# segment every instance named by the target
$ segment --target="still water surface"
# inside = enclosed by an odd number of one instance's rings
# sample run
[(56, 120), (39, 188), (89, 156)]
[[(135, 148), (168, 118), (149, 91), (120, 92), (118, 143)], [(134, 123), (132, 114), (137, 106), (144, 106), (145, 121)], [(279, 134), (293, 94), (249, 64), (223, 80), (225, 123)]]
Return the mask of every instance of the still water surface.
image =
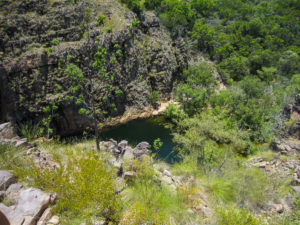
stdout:
[(163, 123), (159, 117), (157, 118), (143, 119), (139, 120), (135, 120), (119, 126), (107, 129), (101, 132), (100, 137), (102, 142), (104, 140), (108, 140), (111, 138), (119, 142), (119, 141), (123, 140), (127, 140), (131, 146), (135, 147), (139, 142), (146, 141), (152, 146), (155, 139), (160, 138), (163, 144), (158, 153), (157, 154), (157, 158), (161, 160), (165, 161), (169, 163), (172, 163), (178, 160), (176, 155), (175, 146), (172, 140), (172, 136), (170, 130), (164, 127)]

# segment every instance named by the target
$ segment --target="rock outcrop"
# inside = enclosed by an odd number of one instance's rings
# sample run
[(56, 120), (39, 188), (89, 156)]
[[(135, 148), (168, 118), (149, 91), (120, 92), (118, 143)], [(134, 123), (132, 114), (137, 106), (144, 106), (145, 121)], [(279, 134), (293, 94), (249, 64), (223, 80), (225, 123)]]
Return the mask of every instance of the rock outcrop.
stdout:
[[(163, 98), (168, 98), (173, 86), (173, 82), (176, 76), (187, 64), (186, 50), (183, 40), (172, 40), (168, 30), (161, 25), (158, 19), (154, 14), (149, 12), (139, 15), (140, 27), (132, 26), (132, 22), (138, 16), (128, 10), (116, 0), (86, 2), (80, 1), (73, 5), (70, 0), (56, 1), (37, 0), (19, 1), (1, 1), (0, 8), (0, 121), (17, 120), (15, 121), (34, 120), (39, 121), (43, 114), (42, 108), (52, 101), (56, 102), (59, 107), (59, 116), (51, 125), (58, 134), (65, 135), (81, 132), (91, 122), (88, 118), (78, 114), (78, 106), (65, 102), (64, 97), (72, 84), (65, 78), (64, 69), (68, 57), (72, 57), (71, 62), (76, 64), (84, 71), (90, 70), (97, 72), (90, 65), (87, 59), (87, 49), (91, 49), (93, 56), (100, 44), (107, 49), (109, 59), (115, 58), (117, 62), (107, 67), (108, 71), (116, 77), (111, 92), (107, 97), (106, 111), (113, 117), (133, 110), (142, 112), (145, 107), (151, 106), (150, 96), (153, 91), (158, 91)], [(87, 40), (85, 31), (83, 28), (84, 16), (86, 8), (90, 8), (91, 43)], [(105, 15), (105, 24), (99, 27), (96, 22), (99, 15)], [(119, 51), (123, 53), (116, 56), (116, 45)], [(116, 111), (109, 106), (115, 102)], [(122, 95), (116, 94), (116, 90), (122, 90)], [(99, 93), (95, 93), (96, 99)]]
[(59, 164), (52, 160), (52, 156), (46, 153), (35, 147), (35, 146), (28, 142), (26, 138), (22, 138), (18, 136), (18, 134), (14, 131), (16, 130), (13, 125), (9, 122), (8, 123), (0, 124), (0, 128), (2, 127), (4, 129), (0, 129), (0, 140), (0, 144), (8, 144), (18, 148), (25, 150), (21, 153), (27, 156), (32, 158), (33, 160), (41, 169), (46, 168), (52, 168), (54, 169), (59, 167)]
[[(4, 192), (4, 194), (2, 200), (0, 199), (0, 211), (9, 222), (10, 225), (39, 225), (50, 224), (46, 222), (51, 220), (49, 213), (52, 210), (49, 207), (53, 201), (53, 194), (49, 194), (35, 188), (24, 188), (21, 183), (16, 183), (16, 180), (10, 171), (6, 171), (0, 170), (0, 183), (2, 184), (0, 187), (0, 191)], [(6, 199), (8, 205), (1, 203), (3, 199)], [(43, 215), (47, 212), (47, 216)], [(57, 222), (55, 225), (59, 224)]]

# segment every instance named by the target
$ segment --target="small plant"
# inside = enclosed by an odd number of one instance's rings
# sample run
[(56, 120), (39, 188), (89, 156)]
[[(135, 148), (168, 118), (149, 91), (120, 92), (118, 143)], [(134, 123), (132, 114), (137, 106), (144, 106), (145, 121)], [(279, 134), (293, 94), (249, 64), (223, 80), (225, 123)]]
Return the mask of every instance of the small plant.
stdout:
[[(44, 107), (43, 110), (43, 111), (46, 115), (46, 116), (42, 121), (42, 122), (46, 129), (46, 133), (48, 140), (51, 134), (52, 136), (53, 132), (53, 129), (49, 127), (52, 121), (55, 117), (58, 117), (58, 114), (55, 112), (58, 110), (58, 106), (54, 103), (56, 102), (51, 101), (48, 106)], [(45, 132), (44, 128), (41, 128), (40, 131), (41, 135), (42, 134)]]
[(40, 132), (40, 130), (41, 128), (39, 123), (35, 123), (32, 121), (28, 121), (23, 123), (19, 126), (19, 131), (23, 137), (27, 138), (28, 141), (31, 141), (37, 138), (41, 135)]
[(56, 90), (58, 92), (62, 91), (63, 89), (64, 88), (60, 85), (57, 85)]
[(123, 55), (121, 48), (120, 50), (119, 48), (116, 52), (116, 56), (118, 57), (122, 57)]
[(112, 31), (112, 27), (111, 26), (107, 26), (106, 28), (106, 32), (109, 33), (113, 32)]
[(156, 105), (156, 104), (158, 100), (158, 91), (154, 91), (150, 94), (149, 98), (152, 105)]
[(115, 44), (114, 47), (116, 50), (121, 48), (119, 44)]
[(115, 104), (116, 103), (112, 103), (110, 106), (111, 109), (115, 112), (117, 112), (117, 108)]
[(98, 26), (102, 26), (104, 24), (105, 20), (105, 16), (103, 15), (99, 15), (97, 19), (96, 25)]
[(49, 47), (48, 49), (47, 47), (47, 51), (49, 54), (53, 53), (54, 49), (53, 51), (53, 48)]
[(60, 44), (60, 42), (56, 37), (54, 40), (53, 38), (52, 45), (55, 46), (56, 46)]
[(58, 66), (61, 70), (65, 65), (64, 59), (59, 59), (58, 62)]
[(124, 94), (124, 92), (123, 91), (119, 89), (120, 90), (118, 90), (114, 93), (118, 96), (123, 96)]
[(141, 25), (141, 23), (139, 19), (135, 18), (132, 22), (132, 27), (139, 29)]
[(156, 138), (158, 139), (155, 139), (153, 143), (153, 147), (155, 151), (156, 152), (150, 151), (150, 153), (152, 158), (155, 158), (161, 147), (162, 147), (163, 143), (160, 138)]
[(72, 5), (76, 5), (77, 4), (79, 0), (70, 0), (70, 1)]

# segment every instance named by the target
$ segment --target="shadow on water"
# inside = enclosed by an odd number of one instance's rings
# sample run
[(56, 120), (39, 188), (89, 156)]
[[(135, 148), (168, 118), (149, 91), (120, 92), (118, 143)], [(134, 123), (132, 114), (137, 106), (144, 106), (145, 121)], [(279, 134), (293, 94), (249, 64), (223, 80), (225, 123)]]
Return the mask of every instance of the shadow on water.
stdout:
[(110, 128), (105, 130), (100, 133), (100, 137), (101, 141), (106, 141), (111, 138), (119, 142), (119, 141), (123, 140), (127, 140), (130, 145), (134, 147), (140, 142), (145, 141), (149, 143), (152, 146), (155, 139), (160, 138), (163, 144), (158, 153), (157, 154), (157, 158), (164, 161), (168, 163), (173, 163), (179, 160), (178, 159), (175, 149), (175, 146), (172, 140), (172, 136), (170, 130), (164, 127), (163, 122), (163, 118), (159, 117), (155, 117), (157, 118), (143, 119), (135, 120), (119, 126)]

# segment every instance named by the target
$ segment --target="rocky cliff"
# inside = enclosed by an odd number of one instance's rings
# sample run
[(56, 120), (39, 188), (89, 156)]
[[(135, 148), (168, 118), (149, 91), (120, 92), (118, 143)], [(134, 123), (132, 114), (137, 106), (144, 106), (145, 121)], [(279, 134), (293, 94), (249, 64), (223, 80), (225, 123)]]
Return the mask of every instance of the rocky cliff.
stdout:
[[(99, 45), (106, 48), (108, 52), (107, 60), (116, 59), (114, 66), (109, 67), (109, 72), (116, 74), (113, 89), (108, 97), (108, 102), (114, 102), (117, 108), (116, 112), (110, 109), (108, 104), (107, 111), (113, 116), (121, 115), (130, 109), (142, 110), (151, 104), (150, 97), (153, 91), (158, 91), (160, 97), (168, 98), (172, 90), (174, 80), (176, 76), (187, 64), (186, 50), (182, 40), (172, 40), (169, 33), (160, 23), (155, 15), (148, 12), (137, 15), (115, 0), (81, 1), (59, 0), (27, 0), (23, 1), (3, 0), (0, 5), (0, 121), (14, 120), (20, 122), (27, 120), (39, 119), (43, 117), (42, 108), (51, 101), (55, 101), (59, 107), (59, 117), (54, 121), (53, 125), (59, 133), (64, 135), (79, 132), (90, 123), (88, 119), (83, 117), (77, 113), (78, 109), (75, 105), (63, 101), (64, 93), (71, 85), (65, 78), (64, 71), (65, 62), (69, 59), (84, 71), (88, 71), (88, 59), (87, 48), (92, 49), (92, 56)], [(88, 41), (87, 34), (84, 28), (84, 15), (87, 8), (90, 8), (90, 34), (92, 41)], [(101, 15), (105, 15), (104, 25), (97, 25), (97, 18)], [(122, 90), (123, 95), (117, 95), (115, 90)], [(133, 24), (137, 18), (141, 24), (137, 26)], [(119, 54), (116, 54), (116, 46), (119, 46)]]

